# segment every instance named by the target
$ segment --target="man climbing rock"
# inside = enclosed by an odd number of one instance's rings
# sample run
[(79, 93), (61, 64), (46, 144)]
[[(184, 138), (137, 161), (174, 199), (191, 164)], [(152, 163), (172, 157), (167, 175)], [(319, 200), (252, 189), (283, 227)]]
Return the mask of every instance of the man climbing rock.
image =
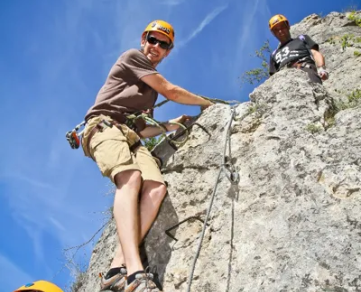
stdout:
[(278, 14), (269, 19), (269, 27), (272, 33), (280, 42), (277, 49), (270, 55), (269, 70), (269, 74), (272, 75), (281, 70), (287, 68), (295, 68), (300, 69), (308, 73), (309, 78), (314, 82), (322, 84), (322, 80), (328, 79), (328, 73), (326, 70), (324, 56), (319, 51), (319, 45), (312, 40), (308, 35), (301, 35), (297, 38), (292, 38), (290, 32), (290, 26), (289, 22), (285, 16)]
[[(156, 69), (157, 65), (169, 55), (174, 45), (174, 29), (168, 22), (157, 20), (150, 23), (143, 32), (141, 38), (141, 49), (129, 49), (121, 55), (112, 67), (105, 81), (96, 98), (95, 103), (87, 112), (85, 118), (86, 124), (83, 135), (82, 145), (85, 155), (95, 160), (103, 176), (109, 177), (116, 186), (113, 211), (120, 243), (109, 270), (101, 282), (101, 290), (107, 290), (133, 292), (141, 291), (156, 292), (163, 291), (155, 275), (143, 267), (139, 253), (139, 245), (155, 219), (162, 201), (166, 193), (166, 187), (159, 168), (149, 151), (140, 142), (140, 138), (154, 137), (162, 133), (161, 129), (148, 125), (141, 119), (129, 119), (130, 115), (146, 111), (152, 115), (152, 108), (155, 104), (158, 94), (162, 94), (167, 99), (181, 104), (192, 105), (197, 105), (204, 109), (212, 105), (211, 102), (167, 81)], [(169, 123), (163, 123), (163, 128), (169, 131), (177, 130), (179, 126)], [(182, 123), (189, 117), (182, 116), (170, 121)]]

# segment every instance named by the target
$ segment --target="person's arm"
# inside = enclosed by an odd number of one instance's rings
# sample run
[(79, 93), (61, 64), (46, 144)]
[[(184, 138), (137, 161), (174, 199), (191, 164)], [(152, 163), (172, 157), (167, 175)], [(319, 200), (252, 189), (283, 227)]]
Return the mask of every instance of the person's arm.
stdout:
[(328, 79), (328, 75), (329, 75), (326, 69), (324, 56), (318, 51), (314, 49), (311, 49), (312, 54), (316, 64), (318, 73), (322, 80), (324, 80)]
[(138, 133), (138, 134), (140, 138), (149, 138), (157, 136), (163, 133), (163, 132), (159, 127), (151, 125), (147, 125), (142, 131)]
[(316, 64), (317, 68), (318, 75), (320, 76), (322, 80), (324, 80), (328, 79), (328, 75), (329, 75), (326, 69), (325, 63), (325, 59), (323, 55), (319, 52), (319, 46), (312, 38), (307, 35), (304, 35), (305, 39), (306, 45), (311, 52), (314, 60)]
[[(167, 133), (168, 132), (174, 131), (179, 129), (180, 126), (173, 123), (178, 123), (182, 124), (191, 118), (191, 117), (187, 115), (183, 115), (179, 117), (171, 120), (170, 121), (166, 123), (162, 123), (161, 125)], [(148, 138), (157, 136), (165, 132), (157, 126), (149, 125), (147, 125), (146, 128), (139, 133), (141, 138)]]
[(192, 105), (198, 105), (203, 107), (201, 108), (206, 108), (212, 105), (213, 103), (182, 88), (167, 81), (162, 75), (158, 73), (159, 74), (153, 74), (142, 77), (141, 80), (147, 84), (167, 99), (181, 104)]
[(323, 55), (318, 51), (314, 49), (311, 49), (311, 51), (313, 55), (317, 67), (321, 67), (325, 66), (325, 60)]

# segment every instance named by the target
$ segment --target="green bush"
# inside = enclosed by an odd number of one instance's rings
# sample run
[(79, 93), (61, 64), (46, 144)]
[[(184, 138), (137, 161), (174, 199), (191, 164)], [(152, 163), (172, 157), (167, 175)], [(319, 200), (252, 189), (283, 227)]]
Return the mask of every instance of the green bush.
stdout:
[(352, 11), (348, 17), (348, 19), (354, 21), (356, 24), (357, 25), (360, 27), (361, 27), (361, 17), (356, 15), (356, 11), (354, 11), (356, 10)]
[(153, 148), (164, 138), (164, 134), (163, 134), (158, 137), (159, 138), (155, 137), (147, 138), (141, 140), (144, 142), (144, 146), (150, 151), (152, 151)]
[(247, 71), (240, 76), (241, 82), (242, 84), (247, 83), (252, 85), (256, 83), (259, 83), (263, 81), (269, 77), (269, 67), (268, 60), (271, 53), (270, 45), (269, 44), (269, 40), (266, 40), (260, 49), (255, 51), (255, 55), (251, 55), (251, 56), (259, 58), (261, 61), (261, 66), (258, 68), (252, 69), (248, 71)]
[(322, 127), (320, 126), (318, 126), (312, 123), (311, 123), (306, 126), (306, 130), (312, 133), (313, 134), (320, 132), (322, 129)]

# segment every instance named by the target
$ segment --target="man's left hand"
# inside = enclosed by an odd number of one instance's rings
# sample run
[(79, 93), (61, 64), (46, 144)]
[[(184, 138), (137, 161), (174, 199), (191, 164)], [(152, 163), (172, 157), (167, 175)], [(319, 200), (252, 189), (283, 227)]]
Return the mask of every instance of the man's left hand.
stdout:
[(182, 115), (174, 119), (168, 121), (171, 123), (179, 123), (183, 124), (187, 121), (191, 119), (191, 117), (187, 115)]

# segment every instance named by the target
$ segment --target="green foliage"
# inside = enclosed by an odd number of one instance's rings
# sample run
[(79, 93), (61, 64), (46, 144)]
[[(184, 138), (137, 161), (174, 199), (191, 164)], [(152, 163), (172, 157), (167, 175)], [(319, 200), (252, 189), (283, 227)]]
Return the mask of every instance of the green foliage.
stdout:
[(357, 89), (351, 92), (351, 93), (347, 95), (348, 101), (351, 103), (359, 103), (357, 102), (361, 101), (361, 89)]
[(252, 103), (248, 108), (248, 112), (249, 114), (258, 113), (256, 114), (260, 117), (265, 113), (267, 109), (267, 105), (264, 103)]
[(270, 45), (269, 44), (269, 40), (266, 40), (260, 49), (255, 51), (255, 55), (251, 55), (252, 57), (256, 57), (260, 59), (261, 63), (260, 67), (249, 70), (242, 74), (240, 78), (242, 84), (247, 83), (252, 85), (256, 83), (260, 83), (261, 82), (269, 77), (269, 67), (268, 60), (271, 53)]
[(356, 24), (357, 25), (360, 27), (361, 27), (361, 17), (356, 15), (356, 11), (354, 10), (349, 14), (348, 19), (354, 21)]
[(158, 137), (159, 138), (155, 137), (147, 138), (141, 140), (144, 142), (144, 146), (150, 151), (152, 151), (153, 148), (163, 139), (164, 135), (165, 134), (163, 134)]
[(337, 111), (345, 110), (346, 109), (353, 108), (361, 104), (361, 89), (356, 89), (351, 92), (347, 94), (341, 91), (339, 91), (335, 90), (341, 94), (345, 94), (347, 98), (347, 101), (338, 101), (336, 104)]
[(335, 117), (333, 116), (329, 116), (331, 117), (327, 117), (325, 120), (325, 124), (324, 127), (327, 131), (328, 128), (330, 128), (334, 126), (336, 121), (335, 122)]
[(328, 43), (333, 45), (336, 44), (336, 38), (332, 36), (332, 37), (326, 40), (327, 43), (328, 41)]
[(336, 105), (338, 109), (338, 111), (341, 111), (349, 108), (349, 103), (342, 101), (338, 101), (337, 100)]
[(324, 121), (323, 126), (325, 130), (326, 130), (334, 126), (336, 122), (335, 117), (335, 116), (339, 111), (339, 110), (336, 105), (334, 100), (330, 100), (329, 102), (328, 100), (328, 107), (324, 114)]
[(256, 112), (257, 106), (255, 105), (251, 105), (250, 107), (249, 105), (248, 112), (250, 114), (251, 114), (255, 112)]
[(350, 47), (351, 45), (350, 41), (352, 41), (354, 37), (354, 35), (352, 34), (344, 34), (346, 35), (342, 36), (341, 40), (341, 44), (343, 51), (346, 47)]
[[(343, 52), (347, 47), (354, 47), (355, 44), (360, 43), (361, 43), (361, 37), (355, 37), (355, 35), (353, 34), (346, 34), (341, 37), (339, 36), (334, 36), (326, 40), (326, 42), (333, 45), (338, 44), (340, 44), (342, 48)], [(355, 51), (354, 54), (355, 58), (356, 57), (360, 56), (361, 53), (359, 51)]]
[(306, 130), (312, 133), (313, 134), (320, 132), (322, 129), (322, 127), (320, 126), (318, 126), (312, 123), (311, 123), (306, 126)]

